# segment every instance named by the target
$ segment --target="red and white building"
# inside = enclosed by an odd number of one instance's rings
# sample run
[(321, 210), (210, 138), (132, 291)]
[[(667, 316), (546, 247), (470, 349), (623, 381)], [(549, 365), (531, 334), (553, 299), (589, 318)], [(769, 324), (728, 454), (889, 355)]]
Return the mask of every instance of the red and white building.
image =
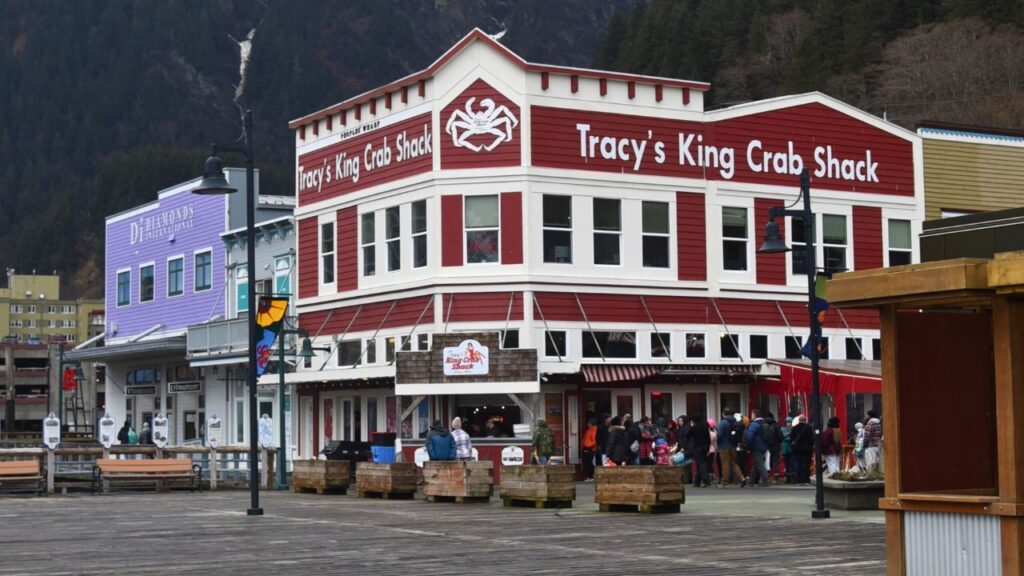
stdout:
[[(918, 236), (924, 212), (919, 136), (817, 92), (705, 111), (706, 83), (529, 63), (476, 29), (423, 71), (291, 122), (296, 140), (299, 322), (325, 350), (288, 377), (298, 392), (299, 454), (309, 458), (329, 439), (367, 440), (371, 432), (391, 430), (418, 439), (429, 421), (462, 415), (470, 430), (493, 418), (506, 429), (542, 416), (554, 427), (561, 452), (574, 462), (587, 414), (628, 412), (664, 417), (766, 406), (779, 415), (799, 411), (809, 385), (780, 377), (793, 371), (765, 361), (799, 357), (799, 342), (807, 337), (806, 282), (799, 256), (757, 253), (770, 207), (794, 203), (799, 193), (799, 170), (809, 169), (819, 260), (836, 269), (864, 269), (918, 260), (917, 247), (888, 239)], [(395, 349), (426, 350), (435, 334), (465, 331), (502, 332), (506, 347), (537, 349), (537, 379), (527, 382), (395, 386)], [(830, 314), (824, 330), (831, 360), (878, 359), (876, 311)], [(847, 400), (869, 404), (878, 380), (854, 378), (825, 397), (826, 411), (846, 419)], [(788, 219), (780, 223), (789, 244), (798, 247), (804, 239)]]

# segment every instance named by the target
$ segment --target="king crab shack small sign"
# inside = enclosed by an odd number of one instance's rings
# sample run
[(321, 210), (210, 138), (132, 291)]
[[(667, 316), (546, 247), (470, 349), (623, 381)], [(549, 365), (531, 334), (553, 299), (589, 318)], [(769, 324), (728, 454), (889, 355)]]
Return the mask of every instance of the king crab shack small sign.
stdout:
[(443, 371), (446, 376), (481, 375), (489, 374), (489, 354), (488, 347), (481, 345), (477, 340), (469, 339), (462, 341), (457, 347), (447, 347), (443, 349)]

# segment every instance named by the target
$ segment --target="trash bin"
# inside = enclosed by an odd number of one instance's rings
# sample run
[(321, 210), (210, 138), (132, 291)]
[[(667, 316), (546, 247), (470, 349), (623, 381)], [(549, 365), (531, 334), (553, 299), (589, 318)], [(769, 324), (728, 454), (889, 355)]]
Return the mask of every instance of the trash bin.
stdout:
[(354, 475), (356, 470), (356, 464), (361, 461), (368, 461), (371, 456), (371, 444), (364, 442), (342, 441), (333, 441), (328, 443), (321, 453), (327, 460), (346, 460), (350, 462), (350, 466), (351, 474)]
[(398, 434), (391, 432), (375, 432), (370, 434), (371, 448), (372, 458), (374, 462), (385, 463), (394, 463), (396, 458), (395, 441)]
[(385, 446), (393, 448), (397, 437), (397, 433), (391, 432), (372, 432), (370, 435), (370, 441), (373, 446)]

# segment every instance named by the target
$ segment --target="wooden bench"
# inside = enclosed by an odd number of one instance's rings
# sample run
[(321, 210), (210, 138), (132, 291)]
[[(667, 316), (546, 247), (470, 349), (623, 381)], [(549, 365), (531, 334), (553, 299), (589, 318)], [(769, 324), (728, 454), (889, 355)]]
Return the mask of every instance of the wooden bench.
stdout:
[(8, 486), (16, 487), (9, 491), (17, 491), (19, 486), (21, 491), (30, 491), (45, 495), (47, 489), (45, 476), (41, 472), (41, 464), (39, 460), (21, 460), (19, 461), (8, 461), (0, 462), (0, 490), (8, 491)]
[(201, 467), (192, 463), (190, 459), (167, 458), (169, 459), (132, 459), (128, 460), (108, 459), (98, 459), (93, 469), (93, 492), (101, 492), (105, 482), (132, 485), (146, 484), (153, 482), (156, 487), (171, 487), (161, 482), (175, 483), (188, 480), (188, 487), (193, 491), (199, 488)]

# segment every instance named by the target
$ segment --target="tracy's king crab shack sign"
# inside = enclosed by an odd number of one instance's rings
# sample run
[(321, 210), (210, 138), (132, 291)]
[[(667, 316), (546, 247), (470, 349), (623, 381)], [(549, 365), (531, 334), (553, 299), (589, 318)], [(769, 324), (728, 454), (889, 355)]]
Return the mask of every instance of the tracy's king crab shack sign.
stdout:
[(486, 375), (489, 371), (489, 354), (488, 347), (484, 346), (474, 339), (463, 340), (458, 346), (444, 348), (442, 358), (444, 375), (449, 376), (474, 375)]

